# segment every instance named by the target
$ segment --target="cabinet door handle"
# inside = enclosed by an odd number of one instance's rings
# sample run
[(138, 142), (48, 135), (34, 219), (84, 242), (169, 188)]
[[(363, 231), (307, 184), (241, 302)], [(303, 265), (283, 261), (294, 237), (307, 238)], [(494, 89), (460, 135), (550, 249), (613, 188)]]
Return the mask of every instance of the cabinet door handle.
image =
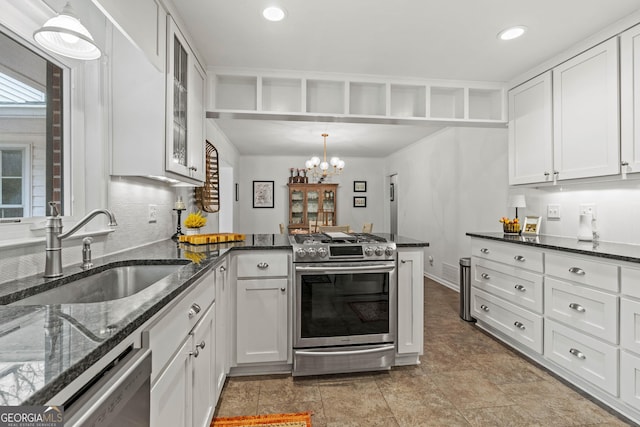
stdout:
[(222, 266), (219, 268), (220, 273), (221, 272), (225, 272), (226, 271), (226, 267)]
[(586, 357), (582, 352), (577, 349), (573, 348), (572, 347), (569, 351), (572, 355), (582, 360), (585, 360), (586, 358)]
[(188, 315), (189, 318), (193, 318), (196, 315), (201, 311), (201, 307), (196, 303), (193, 303), (189, 310)]
[(519, 291), (524, 292), (526, 291), (526, 289), (523, 285), (517, 284), (514, 287), (515, 289)]
[(489, 308), (485, 305), (484, 304), (479, 307), (484, 311), (487, 312), (489, 311)]
[(267, 269), (269, 266), (269, 264), (265, 262), (261, 262), (257, 264), (257, 267), (260, 269)]
[(488, 248), (482, 248), (481, 247), (480, 252), (484, 254), (489, 254), (490, 252)]
[(625, 161), (622, 161), (621, 164), (621, 166), (625, 167), (629, 165), (629, 163)]
[(287, 291), (286, 290), (286, 289), (287, 288), (283, 287), (279, 289), (283, 292)]
[(488, 273), (483, 273), (482, 272), (481, 277), (486, 280), (490, 279), (490, 275), (486, 274)]
[(189, 356), (193, 356), (197, 358), (199, 355), (199, 350), (196, 345), (196, 349), (194, 351), (190, 352), (189, 351)]
[(520, 329), (523, 330), (527, 329), (526, 328), (524, 324), (518, 321), (515, 321), (514, 323), (514, 327), (515, 326)]
[(579, 304), (575, 303), (570, 303), (569, 306), (569, 308), (581, 313), (583, 313), (587, 310), (584, 307)]
[(206, 345), (206, 344), (207, 343), (203, 340), (201, 343), (196, 345), (196, 350), (197, 348), (204, 349)]
[(526, 258), (524, 256), (520, 255), (516, 255), (514, 258), (515, 261), (522, 262), (526, 261)]
[(544, 174), (545, 177), (549, 177), (550, 173), (545, 171)]
[(408, 260), (403, 260), (405, 259), (401, 260), (401, 263), (405, 264), (407, 261)]
[(570, 267), (568, 271), (577, 275), (581, 275), (582, 276), (586, 274), (586, 272), (582, 269), (578, 267)]

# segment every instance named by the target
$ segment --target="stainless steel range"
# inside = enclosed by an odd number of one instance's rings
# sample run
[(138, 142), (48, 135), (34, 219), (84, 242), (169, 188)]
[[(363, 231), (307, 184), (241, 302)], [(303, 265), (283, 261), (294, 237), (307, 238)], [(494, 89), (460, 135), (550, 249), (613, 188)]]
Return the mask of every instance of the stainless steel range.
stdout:
[(294, 329), (295, 331), (293, 376), (390, 369), (394, 361), (396, 328), (396, 245), (381, 237), (363, 233), (323, 233), (291, 236), (295, 277), (294, 293), (295, 305)]

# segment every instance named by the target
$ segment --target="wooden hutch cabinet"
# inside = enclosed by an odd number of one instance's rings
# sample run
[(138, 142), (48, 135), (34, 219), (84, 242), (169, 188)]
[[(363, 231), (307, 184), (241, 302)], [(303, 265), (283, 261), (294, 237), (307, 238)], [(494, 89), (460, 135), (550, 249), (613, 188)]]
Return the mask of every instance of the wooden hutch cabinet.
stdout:
[(289, 223), (288, 227), (289, 231), (296, 229), (303, 229), (312, 232), (317, 232), (317, 226), (324, 225), (337, 225), (336, 219), (337, 207), (337, 190), (338, 184), (311, 184), (289, 183)]

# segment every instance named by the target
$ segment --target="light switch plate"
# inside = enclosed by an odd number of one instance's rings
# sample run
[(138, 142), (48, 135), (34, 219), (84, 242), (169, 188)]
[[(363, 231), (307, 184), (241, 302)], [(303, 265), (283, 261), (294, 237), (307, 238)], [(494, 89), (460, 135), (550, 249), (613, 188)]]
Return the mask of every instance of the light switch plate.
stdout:
[(547, 219), (550, 220), (558, 220), (561, 218), (560, 213), (560, 205), (558, 204), (549, 204), (547, 207)]
[(148, 221), (149, 223), (153, 223), (157, 222), (157, 205), (153, 204), (149, 204), (148, 207)]

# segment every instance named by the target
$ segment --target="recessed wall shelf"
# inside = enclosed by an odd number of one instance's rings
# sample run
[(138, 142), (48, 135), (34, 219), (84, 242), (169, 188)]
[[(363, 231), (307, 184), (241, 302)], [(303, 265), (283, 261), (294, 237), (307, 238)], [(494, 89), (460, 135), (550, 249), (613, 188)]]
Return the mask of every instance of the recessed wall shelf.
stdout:
[[(230, 113), (266, 118), (268, 116), (281, 116), (283, 120), (289, 119), (284, 113), (290, 115), (292, 120), (304, 120), (305, 115), (311, 120), (321, 120), (349, 122), (360, 122), (369, 118), (383, 119), (385, 123), (414, 122), (465, 122), (480, 126), (506, 126), (506, 86), (500, 83), (486, 82), (435, 81), (378, 79), (373, 76), (343, 75), (324, 73), (299, 73), (282, 71), (254, 72), (249, 70), (213, 69), (209, 76), (212, 97), (208, 117), (228, 117)], [(332, 116), (334, 120), (329, 120), (324, 116)]]

